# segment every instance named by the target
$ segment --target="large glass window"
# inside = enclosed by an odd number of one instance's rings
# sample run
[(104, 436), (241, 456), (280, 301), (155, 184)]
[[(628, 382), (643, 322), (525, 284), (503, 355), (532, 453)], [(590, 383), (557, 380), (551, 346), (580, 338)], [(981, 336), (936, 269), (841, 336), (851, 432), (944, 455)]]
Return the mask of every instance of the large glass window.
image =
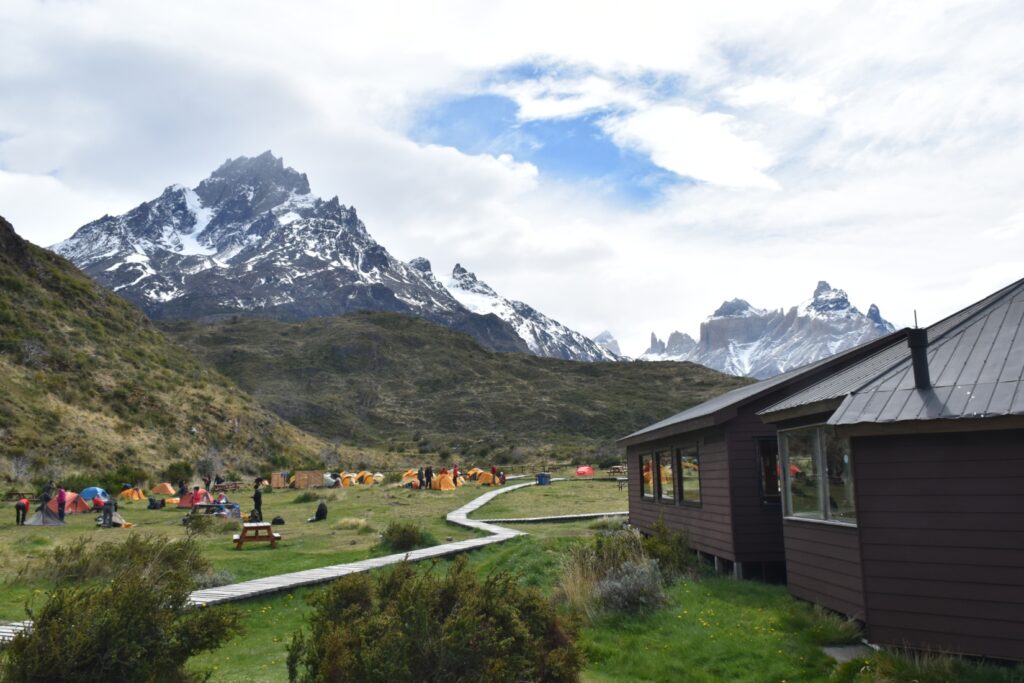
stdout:
[(659, 500), (667, 502), (675, 502), (675, 482), (671, 451), (663, 451), (655, 453), (655, 458), (659, 475), (659, 481), (658, 496)]
[(698, 451), (694, 448), (686, 448), (677, 450), (682, 490), (681, 500), (687, 504), (701, 505), (700, 459)]
[(779, 438), (785, 487), (786, 516), (835, 521), (853, 524), (856, 520), (849, 441), (836, 435), (833, 428), (824, 425), (805, 428), (781, 431)]
[(760, 439), (756, 441), (761, 478), (762, 503), (768, 505), (779, 505), (781, 491), (780, 481), (781, 477), (781, 466), (779, 461), (778, 440), (774, 439)]
[(653, 499), (654, 495), (653, 462), (652, 454), (640, 454), (641, 489), (643, 498)]

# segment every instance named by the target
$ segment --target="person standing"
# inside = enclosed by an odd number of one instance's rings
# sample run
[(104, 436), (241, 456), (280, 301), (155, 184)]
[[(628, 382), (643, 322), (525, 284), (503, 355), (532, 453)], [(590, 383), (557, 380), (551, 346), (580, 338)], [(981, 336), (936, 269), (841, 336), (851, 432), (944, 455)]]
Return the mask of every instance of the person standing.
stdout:
[(262, 497), (261, 482), (258, 478), (254, 485), (254, 492), (252, 496), (254, 503), (254, 511), (258, 519), (254, 521), (263, 521), (262, 510)]
[(452, 478), (454, 486), (458, 487), (459, 469), (457, 464), (454, 464), (452, 470)]
[(423, 466), (420, 466), (417, 472), (418, 488), (421, 492), (424, 488), (425, 484), (425, 477), (424, 470)]
[(65, 517), (65, 510), (67, 495), (62, 484), (58, 486), (57, 496), (56, 496), (59, 520), (63, 522)]
[(45, 484), (42, 490), (41, 497), (40, 509), (45, 508), (52, 498), (54, 489), (54, 483), (52, 480)]
[(24, 525), (25, 520), (30, 506), (29, 500), (24, 496), (15, 503), (16, 517), (16, 525)]
[(109, 499), (104, 502), (102, 510), (102, 519), (101, 524), (102, 528), (112, 528), (113, 524), (113, 516), (117, 502), (113, 499)]
[(211, 492), (211, 484), (212, 478), (208, 475), (203, 477), (203, 481), (207, 492)]
[(428, 465), (425, 470), (425, 485), (427, 489), (432, 489), (433, 470), (431, 465)]
[(491, 477), (491, 486), (498, 486), (498, 471), (495, 465), (492, 465), (490, 469)]

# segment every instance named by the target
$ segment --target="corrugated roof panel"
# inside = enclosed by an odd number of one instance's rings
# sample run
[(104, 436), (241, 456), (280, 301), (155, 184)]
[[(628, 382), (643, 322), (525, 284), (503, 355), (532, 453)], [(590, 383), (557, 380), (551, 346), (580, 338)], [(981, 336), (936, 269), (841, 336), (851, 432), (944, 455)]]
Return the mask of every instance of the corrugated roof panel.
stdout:
[(1017, 382), (1014, 397), (1010, 410), (1011, 414), (1019, 415), (1024, 414), (1024, 383)]
[(960, 334), (948, 341), (943, 340), (943, 344), (956, 344), (952, 355), (944, 368), (940, 371), (933, 373), (931, 379), (934, 386), (951, 386), (956, 384), (960, 377), (967, 362), (967, 358), (983, 327), (978, 320), (971, 324)]
[(1024, 376), (1024, 320), (1018, 323), (1017, 332), (1009, 351), (1006, 362), (1000, 374), (1000, 381), (1012, 381), (1017, 382), (1021, 381)]
[(992, 346), (990, 353), (984, 366), (978, 376), (978, 382), (998, 382), (1003, 369), (1009, 361), (1014, 340), (1021, 326), (1021, 320), (1024, 315), (1024, 302), (1015, 302), (1008, 307), (1007, 315)]
[(964, 417), (980, 417), (988, 415), (988, 408), (996, 386), (995, 382), (986, 382), (975, 385), (963, 410)]
[(1001, 382), (996, 385), (989, 403), (988, 410), (991, 414), (1011, 414), (1014, 396), (1020, 383), (1015, 382)]
[(873, 391), (869, 400), (863, 409), (861, 414), (870, 415), (872, 420), (875, 420), (881, 413), (892, 396), (892, 392), (886, 391)]
[(902, 411), (901, 415), (910, 415), (919, 416), (926, 415), (928, 411), (926, 396), (921, 392), (914, 389), (905, 390), (908, 395)]
[(968, 350), (964, 366), (958, 381), (969, 383), (976, 383), (979, 379), (987, 361), (992, 353), (1008, 311), (1008, 305), (996, 308), (985, 318), (979, 334), (972, 347)]
[[(890, 399), (879, 413), (876, 421), (883, 422), (889, 422), (899, 420), (908, 408), (908, 404), (909, 398), (918, 392), (912, 389), (896, 390), (890, 394)], [(910, 409), (916, 412), (917, 408), (911, 407)]]
[[(943, 417), (950, 418), (963, 417), (965, 408), (969, 401), (974, 384), (968, 385), (956, 385), (950, 388), (950, 393), (945, 403)], [(915, 417), (908, 419), (917, 419)]]

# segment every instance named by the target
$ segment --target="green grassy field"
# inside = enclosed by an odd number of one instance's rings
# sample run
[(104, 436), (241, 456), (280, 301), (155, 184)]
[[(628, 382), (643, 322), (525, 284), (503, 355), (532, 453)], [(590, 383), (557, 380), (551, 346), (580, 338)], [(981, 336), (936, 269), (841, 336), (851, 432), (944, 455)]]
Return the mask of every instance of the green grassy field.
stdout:
[(550, 486), (537, 486), (521, 489), (498, 497), (472, 513), (470, 517), (474, 519), (536, 517), (618, 511), (625, 511), (628, 507), (628, 493), (626, 489), (619, 490), (618, 482), (613, 481), (573, 479)]

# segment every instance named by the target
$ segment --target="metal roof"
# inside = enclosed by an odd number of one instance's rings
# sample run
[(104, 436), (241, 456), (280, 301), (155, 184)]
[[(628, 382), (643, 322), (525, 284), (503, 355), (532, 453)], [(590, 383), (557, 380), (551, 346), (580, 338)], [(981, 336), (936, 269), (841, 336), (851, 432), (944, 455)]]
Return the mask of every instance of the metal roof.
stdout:
[(925, 390), (915, 389), (909, 346), (902, 340), (762, 411), (761, 415), (772, 414), (831, 399), (843, 400), (828, 421), (833, 425), (1024, 415), (1024, 280), (1020, 280), (928, 328), (928, 363), (933, 387)]
[(706, 418), (711, 420), (710, 425), (732, 417), (731, 410), (726, 416), (719, 413), (756, 399), (769, 391), (799, 380), (809, 373), (824, 366), (841, 362), (845, 359), (865, 353), (867, 349), (886, 344), (883, 340), (903, 334), (899, 332), (888, 336), (844, 351), (829, 357), (808, 364), (771, 378), (732, 390), (619, 439), (620, 443), (670, 427), (693, 423), (696, 428), (708, 426)]

